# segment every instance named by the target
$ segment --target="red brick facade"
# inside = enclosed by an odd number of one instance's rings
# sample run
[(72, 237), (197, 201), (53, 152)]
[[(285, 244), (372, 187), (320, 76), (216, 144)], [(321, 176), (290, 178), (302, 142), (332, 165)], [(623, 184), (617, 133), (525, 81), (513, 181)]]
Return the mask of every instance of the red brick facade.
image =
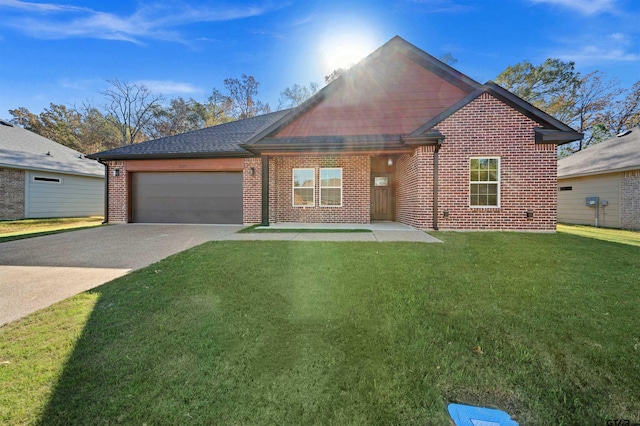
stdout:
[[(438, 221), (440, 229), (485, 229), (554, 231), (556, 224), (556, 185), (557, 161), (555, 145), (535, 145), (534, 129), (538, 124), (488, 94), (484, 94), (436, 126), (445, 137), (439, 156), (439, 202)], [(500, 206), (496, 208), (469, 208), (469, 181), (470, 157), (500, 157)], [(531, 212), (533, 217), (527, 218), (527, 212)]]
[[(521, 230), (554, 231), (556, 222), (556, 145), (535, 144), (534, 129), (538, 124), (490, 95), (484, 94), (436, 126), (445, 137), (439, 152), (438, 229), (465, 230)], [(270, 222), (370, 223), (370, 190), (371, 156), (306, 156), (274, 156), (270, 161)], [(433, 228), (434, 174), (434, 146), (417, 147), (413, 153), (399, 156), (396, 162), (396, 221), (422, 229)], [(470, 208), (470, 161), (471, 157), (498, 157), (500, 161), (500, 207)], [(259, 223), (261, 219), (261, 164), (259, 159), (245, 159), (245, 223)], [(318, 207), (318, 172), (321, 167), (343, 167), (343, 207)], [(292, 172), (293, 168), (314, 168), (316, 175), (316, 207), (292, 207)], [(247, 176), (251, 167), (255, 169), (255, 176)]]
[(261, 183), (262, 169), (262, 163), (260, 158), (244, 158), (243, 179), (243, 223), (248, 224), (252, 224), (261, 223), (262, 195), (262, 187)]
[[(369, 156), (288, 156), (274, 157), (273, 162), (274, 167), (270, 171), (275, 181), (274, 189), (276, 189), (274, 195), (270, 200), (271, 207), (274, 211), (275, 222), (341, 223), (369, 223), (370, 217), (370, 161)], [(315, 173), (315, 207), (292, 207), (292, 176), (294, 168), (313, 168)], [(320, 191), (319, 174), (320, 168), (342, 168), (342, 207), (319, 207)]]
[[(538, 124), (490, 95), (483, 94), (439, 124), (437, 128), (445, 137), (439, 152), (439, 195), (437, 217), (439, 229), (464, 230), (484, 229), (554, 231), (556, 222), (556, 146), (535, 144), (533, 130)], [(269, 222), (346, 223), (370, 223), (370, 194), (371, 154), (358, 155), (302, 155), (274, 156), (270, 158)], [(398, 156), (396, 162), (396, 221), (421, 229), (431, 229), (433, 225), (434, 175), (434, 146), (417, 147), (413, 153)], [(470, 208), (470, 157), (498, 157), (500, 161), (500, 207)], [(262, 162), (260, 157), (243, 159), (243, 222), (247, 224), (260, 223), (262, 216)], [(109, 166), (109, 222), (128, 222), (128, 174), (125, 161), (110, 161)], [(325, 167), (343, 169), (342, 207), (319, 207), (319, 169)], [(315, 207), (293, 207), (292, 202), (292, 173), (294, 168), (313, 168), (315, 172)], [(119, 176), (114, 176), (114, 170), (119, 170)]]
[(434, 146), (418, 147), (412, 155), (403, 155), (397, 160), (396, 171), (397, 186), (396, 191), (396, 221), (421, 229), (431, 228), (433, 208), (433, 170)]
[[(108, 223), (125, 223), (129, 221), (128, 212), (128, 175), (124, 161), (109, 161), (106, 179), (108, 179)], [(117, 172), (118, 176), (114, 176)]]

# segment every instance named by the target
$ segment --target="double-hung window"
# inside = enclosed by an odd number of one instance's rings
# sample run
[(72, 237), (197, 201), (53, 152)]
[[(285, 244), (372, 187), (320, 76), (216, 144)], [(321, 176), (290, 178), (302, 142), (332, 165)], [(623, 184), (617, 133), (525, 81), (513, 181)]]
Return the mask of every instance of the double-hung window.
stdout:
[(500, 199), (500, 159), (495, 157), (470, 158), (470, 207), (499, 207)]
[(303, 168), (297, 169), (293, 168), (293, 207), (311, 206), (315, 206), (315, 170), (311, 168)]
[(320, 206), (329, 206), (338, 207), (342, 206), (342, 168), (320, 168)]

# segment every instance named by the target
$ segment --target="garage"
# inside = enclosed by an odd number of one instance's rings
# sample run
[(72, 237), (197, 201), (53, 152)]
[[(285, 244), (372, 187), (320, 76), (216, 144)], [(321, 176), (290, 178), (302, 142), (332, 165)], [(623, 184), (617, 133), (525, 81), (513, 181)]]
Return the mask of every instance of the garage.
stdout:
[(209, 224), (242, 224), (243, 220), (242, 203), (242, 172), (138, 172), (131, 174), (131, 221), (138, 223), (186, 223)]

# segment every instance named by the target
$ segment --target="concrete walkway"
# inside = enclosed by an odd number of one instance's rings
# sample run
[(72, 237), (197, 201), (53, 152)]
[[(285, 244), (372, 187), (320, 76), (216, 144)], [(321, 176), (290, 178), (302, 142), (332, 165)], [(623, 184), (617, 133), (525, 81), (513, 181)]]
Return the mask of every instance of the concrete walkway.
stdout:
[(441, 242), (435, 238), (414, 228), (395, 223), (381, 223), (365, 225), (311, 224), (294, 224), (273, 224), (272, 229), (299, 229), (303, 228), (330, 229), (369, 229), (374, 232), (344, 233), (236, 233), (244, 226), (217, 225), (138, 224), (112, 225), (8, 242), (0, 244), (0, 326), (84, 291), (98, 286), (134, 270), (142, 268), (172, 255), (208, 241), (219, 240), (285, 240), (308, 241), (374, 241)]
[[(268, 227), (259, 227), (255, 229), (292, 230), (292, 232), (262, 233), (245, 233), (229, 235), (223, 239), (230, 240), (276, 240), (299, 241), (343, 241), (414, 242), (433, 243), (442, 241), (420, 230), (403, 224), (392, 222), (379, 222), (381, 223), (361, 224), (299, 223), (279, 223), (273, 224)], [(361, 229), (373, 232), (338, 232), (334, 233), (328, 232), (313, 233), (305, 232), (294, 232), (298, 229), (339, 230)]]

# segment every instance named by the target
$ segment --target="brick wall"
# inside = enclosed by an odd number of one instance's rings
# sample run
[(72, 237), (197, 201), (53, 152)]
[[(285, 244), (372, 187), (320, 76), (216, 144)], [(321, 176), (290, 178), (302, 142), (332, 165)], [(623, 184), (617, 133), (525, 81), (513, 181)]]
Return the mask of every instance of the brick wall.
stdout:
[[(108, 218), (108, 223), (125, 223), (129, 221), (128, 212), (128, 175), (124, 161), (108, 161), (108, 189), (109, 193)], [(119, 170), (119, 176), (114, 176), (114, 170)]]
[(432, 228), (433, 196), (433, 155), (434, 147), (418, 147), (412, 155), (404, 155), (398, 158), (396, 165), (396, 221), (421, 229)]
[[(556, 223), (556, 180), (557, 162), (555, 145), (535, 145), (534, 138), (535, 122), (487, 94), (484, 94), (436, 126), (446, 137), (440, 151), (439, 174), (439, 200), (438, 221), (440, 229), (489, 229), (554, 231)], [(469, 158), (475, 156), (492, 156), (500, 158), (500, 206), (496, 208), (469, 208)], [(525, 217), (528, 210), (534, 214), (532, 218)], [(448, 217), (443, 217), (446, 210)]]
[(640, 230), (640, 170), (622, 172), (621, 187), (621, 227), (625, 229)]
[[(270, 164), (270, 222), (336, 223), (370, 223), (370, 158), (366, 156), (310, 156), (288, 156), (272, 157)], [(326, 167), (342, 168), (343, 190), (341, 207), (319, 207), (319, 170)], [(294, 168), (315, 168), (315, 207), (292, 207), (292, 173)]]
[(4, 168), (0, 168), (0, 220), (4, 220), (21, 219), (25, 217), (25, 171), (16, 169)]
[[(254, 224), (261, 223), (262, 197), (262, 188), (261, 181), (262, 167), (261, 158), (244, 158), (243, 177), (243, 224)], [(253, 176), (251, 174), (252, 167), (254, 171)]]

